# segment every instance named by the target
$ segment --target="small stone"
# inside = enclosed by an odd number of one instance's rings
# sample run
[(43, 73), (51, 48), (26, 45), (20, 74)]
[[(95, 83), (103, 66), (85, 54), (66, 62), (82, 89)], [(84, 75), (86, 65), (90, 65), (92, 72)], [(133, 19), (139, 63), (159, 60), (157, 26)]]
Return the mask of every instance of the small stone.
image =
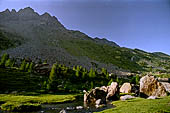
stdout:
[(65, 111), (64, 109), (59, 112), (60, 113), (67, 113), (66, 110)]
[(101, 108), (107, 106), (104, 104), (100, 105), (95, 105), (96, 108)]
[(66, 107), (67, 110), (74, 110), (76, 108), (74, 107)]
[(78, 110), (83, 109), (83, 106), (77, 106), (76, 109)]
[(129, 95), (124, 95), (126, 96), (122, 96), (121, 95), (120, 100), (126, 100), (131, 99), (136, 97)]
[(151, 96), (146, 99), (157, 99), (157, 96)]
[(97, 101), (96, 99), (96, 103), (95, 101), (96, 105), (100, 105), (102, 102), (101, 101), (103, 100), (99, 99)]

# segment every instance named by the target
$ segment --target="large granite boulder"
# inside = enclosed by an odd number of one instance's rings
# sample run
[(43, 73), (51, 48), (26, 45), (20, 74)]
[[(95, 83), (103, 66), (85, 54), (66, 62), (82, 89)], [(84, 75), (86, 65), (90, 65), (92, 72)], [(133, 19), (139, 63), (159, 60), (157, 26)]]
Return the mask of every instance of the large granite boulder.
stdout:
[(108, 88), (108, 92), (106, 98), (106, 100), (114, 100), (118, 99), (119, 92), (118, 87), (118, 83), (116, 82), (112, 82), (110, 86)]
[(131, 93), (131, 91), (132, 87), (130, 83), (125, 83), (121, 86), (120, 91), (122, 93)]
[(101, 99), (100, 103), (102, 104), (106, 103), (106, 98), (105, 98), (107, 94), (105, 91), (101, 90), (99, 89), (101, 88), (94, 88), (96, 89), (92, 89), (90, 92), (86, 92), (84, 95), (84, 102), (90, 103), (91, 104), (95, 104), (96, 102), (96, 100)]
[(144, 97), (155, 96), (159, 97), (162, 96), (166, 96), (167, 94), (165, 89), (163, 85), (154, 78), (154, 76), (151, 76), (147, 75), (143, 77), (140, 79), (140, 95)]

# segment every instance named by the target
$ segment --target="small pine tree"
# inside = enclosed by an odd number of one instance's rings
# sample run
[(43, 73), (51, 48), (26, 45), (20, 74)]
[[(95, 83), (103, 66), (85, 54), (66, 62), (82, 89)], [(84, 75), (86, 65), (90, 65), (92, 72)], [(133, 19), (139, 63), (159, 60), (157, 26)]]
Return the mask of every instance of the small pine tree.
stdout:
[(136, 84), (139, 84), (140, 79), (139, 75), (136, 75)]
[(24, 59), (21, 64), (20, 69), (21, 71), (25, 71), (26, 63)]
[(30, 72), (30, 74), (33, 70), (33, 62), (31, 62), (29, 66), (28, 72)]
[(57, 73), (56, 75), (57, 64), (53, 64), (50, 74), (48, 82), (49, 82), (49, 86), (47, 88), (48, 90), (52, 90), (53, 91), (57, 90), (57, 84), (58, 86), (57, 79)]
[(15, 59), (14, 58), (11, 60), (11, 64), (10, 67), (14, 67), (15, 63)]
[(89, 74), (89, 78), (94, 78), (96, 76), (96, 72), (91, 68)]
[(109, 84), (110, 86), (113, 81), (113, 79), (112, 79), (108, 82), (108, 86)]
[(29, 70), (29, 67), (30, 63), (28, 62), (27, 64), (26, 62), (25, 71), (27, 71)]
[(91, 86), (91, 90), (94, 86), (94, 84), (92, 80), (90, 84)]
[(6, 61), (5, 66), (6, 67), (10, 67), (12, 62), (10, 58)]
[(1, 58), (0, 66), (6, 67), (5, 66), (5, 64), (8, 59), (9, 59), (9, 55), (7, 53), (3, 54), (3, 56)]

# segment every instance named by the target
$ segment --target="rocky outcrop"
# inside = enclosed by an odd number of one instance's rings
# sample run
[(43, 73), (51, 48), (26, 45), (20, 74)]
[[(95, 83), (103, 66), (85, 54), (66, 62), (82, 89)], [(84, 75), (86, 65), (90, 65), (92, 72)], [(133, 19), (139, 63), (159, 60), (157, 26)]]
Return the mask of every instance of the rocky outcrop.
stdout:
[(131, 91), (132, 87), (130, 83), (125, 83), (121, 86), (120, 91), (122, 93), (131, 93)]
[(112, 82), (111, 85), (106, 87), (107, 86), (101, 86), (103, 87), (93, 89), (89, 92), (85, 92), (84, 97), (84, 102), (91, 104), (99, 105), (104, 104), (105, 104), (107, 100), (112, 100), (117, 99), (117, 95), (119, 95), (118, 90), (119, 92), (118, 87), (118, 83), (116, 82)]
[(157, 96), (158, 97), (162, 96), (166, 96), (167, 94), (165, 89), (163, 85), (154, 78), (154, 76), (150, 76), (149, 75), (142, 77), (140, 80), (140, 95), (144, 97), (153, 96)]

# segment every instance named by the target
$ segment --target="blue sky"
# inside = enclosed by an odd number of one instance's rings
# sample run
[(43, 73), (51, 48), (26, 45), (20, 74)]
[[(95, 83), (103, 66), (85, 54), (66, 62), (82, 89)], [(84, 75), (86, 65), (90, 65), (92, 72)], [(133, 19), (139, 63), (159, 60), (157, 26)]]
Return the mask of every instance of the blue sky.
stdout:
[(78, 30), (83, 32), (92, 37), (106, 38), (115, 42), (121, 46), (132, 48), (138, 48), (150, 52), (159, 51), (164, 52), (170, 54), (170, 0), (0, 0), (0, 12), (8, 8), (10, 9), (14, 9), (18, 10), (22, 8), (30, 6), (37, 12), (41, 14), (45, 12), (49, 12), (52, 15), (56, 16), (63, 25), (69, 29)]

